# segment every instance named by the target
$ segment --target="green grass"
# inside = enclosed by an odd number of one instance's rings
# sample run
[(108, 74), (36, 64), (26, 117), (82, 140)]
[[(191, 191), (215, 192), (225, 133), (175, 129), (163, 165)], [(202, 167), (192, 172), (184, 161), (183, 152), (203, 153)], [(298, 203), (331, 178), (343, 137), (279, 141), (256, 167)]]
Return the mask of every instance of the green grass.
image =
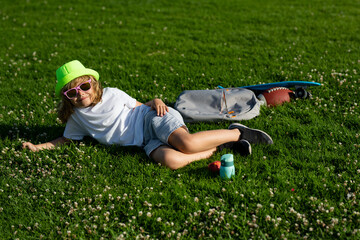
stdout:
[[(360, 69), (359, 1), (253, 1), (247, 0), (149, 1), (12, 1), (4, 0), (0, 12), (0, 151), (0, 239), (90, 239), (109, 238), (194, 239), (199, 238), (234, 239), (358, 239), (360, 235), (359, 185), (360, 181), (359, 147), (360, 121), (359, 107)], [(219, 159), (226, 151), (217, 153), (210, 159), (197, 162), (177, 171), (172, 171), (154, 163), (139, 148), (107, 147), (87, 139), (82, 142), (51, 151), (32, 153), (21, 149), (22, 141), (42, 142), (51, 140), (61, 135), (64, 128), (56, 119), (56, 107), (59, 101), (54, 95), (56, 69), (63, 64), (77, 58), (86, 66), (97, 70), (104, 86), (118, 87), (143, 103), (158, 96), (171, 106), (183, 90), (196, 89), (213, 89), (217, 86), (232, 87), (286, 80), (319, 81), (324, 86), (311, 89), (314, 99), (297, 101), (275, 108), (263, 108), (259, 117), (242, 123), (255, 128), (263, 129), (273, 137), (275, 144), (270, 146), (253, 146), (253, 154), (246, 158), (235, 155), (236, 178), (225, 182), (207, 170), (208, 163)], [(190, 132), (228, 127), (229, 122), (188, 124)]]

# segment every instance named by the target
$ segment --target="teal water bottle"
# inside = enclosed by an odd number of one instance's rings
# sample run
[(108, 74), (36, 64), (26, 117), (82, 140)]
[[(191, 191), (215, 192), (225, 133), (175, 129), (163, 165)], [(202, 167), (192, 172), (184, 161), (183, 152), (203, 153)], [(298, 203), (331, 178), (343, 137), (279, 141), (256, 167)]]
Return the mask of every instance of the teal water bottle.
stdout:
[(220, 175), (221, 178), (224, 179), (229, 179), (233, 176), (235, 176), (235, 170), (233, 156), (232, 154), (226, 154), (221, 157)]

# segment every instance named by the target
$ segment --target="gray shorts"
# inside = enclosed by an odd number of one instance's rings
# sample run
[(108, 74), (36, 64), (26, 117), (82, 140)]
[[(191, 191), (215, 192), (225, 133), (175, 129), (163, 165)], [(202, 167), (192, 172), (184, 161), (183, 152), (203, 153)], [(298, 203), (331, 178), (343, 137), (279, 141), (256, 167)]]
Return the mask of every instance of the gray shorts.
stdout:
[(162, 117), (156, 115), (156, 111), (152, 110), (148, 112), (145, 116), (144, 123), (144, 149), (147, 155), (150, 157), (151, 152), (163, 145), (168, 145), (169, 147), (168, 140), (169, 136), (177, 129), (184, 126), (187, 130), (183, 119), (180, 113), (174, 109), (169, 107), (169, 111)]

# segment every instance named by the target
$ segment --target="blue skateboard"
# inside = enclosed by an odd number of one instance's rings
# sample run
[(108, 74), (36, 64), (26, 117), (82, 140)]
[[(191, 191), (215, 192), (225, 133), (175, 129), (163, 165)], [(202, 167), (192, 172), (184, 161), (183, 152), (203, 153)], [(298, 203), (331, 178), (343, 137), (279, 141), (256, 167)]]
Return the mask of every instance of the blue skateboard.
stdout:
[(311, 97), (311, 94), (305, 90), (307, 87), (314, 86), (321, 86), (321, 83), (304, 81), (282, 81), (284, 82), (279, 82), (255, 85), (245, 86), (240, 87), (243, 88), (249, 89), (253, 91), (264, 91), (271, 88), (276, 87), (283, 87), (290, 88), (294, 87), (295, 89), (295, 97), (298, 98), (307, 98)]

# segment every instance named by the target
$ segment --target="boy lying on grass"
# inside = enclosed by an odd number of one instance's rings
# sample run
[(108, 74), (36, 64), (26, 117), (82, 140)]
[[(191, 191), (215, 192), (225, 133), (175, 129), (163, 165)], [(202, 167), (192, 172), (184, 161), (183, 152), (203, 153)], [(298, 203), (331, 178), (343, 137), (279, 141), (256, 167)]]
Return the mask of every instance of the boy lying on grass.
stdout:
[(273, 144), (272, 138), (262, 130), (252, 129), (237, 123), (231, 124), (228, 129), (210, 130), (190, 134), (179, 112), (165, 105), (161, 99), (155, 99), (144, 104), (137, 101), (122, 91), (116, 88), (101, 88), (99, 81), (99, 75), (96, 71), (86, 68), (78, 61), (74, 60), (63, 65), (56, 71), (57, 83), (55, 91), (57, 95), (61, 97), (62, 101), (58, 110), (58, 114), (61, 121), (66, 124), (63, 136), (48, 142), (36, 145), (29, 142), (23, 143), (23, 147), (34, 151), (49, 149), (68, 143), (72, 140), (82, 140), (84, 136), (89, 136), (104, 144), (118, 144), (122, 146), (138, 146), (143, 148), (148, 156), (156, 162), (173, 169), (184, 167), (194, 161), (209, 158), (217, 149), (230, 148), (243, 155), (251, 154), (251, 143), (258, 143)]

